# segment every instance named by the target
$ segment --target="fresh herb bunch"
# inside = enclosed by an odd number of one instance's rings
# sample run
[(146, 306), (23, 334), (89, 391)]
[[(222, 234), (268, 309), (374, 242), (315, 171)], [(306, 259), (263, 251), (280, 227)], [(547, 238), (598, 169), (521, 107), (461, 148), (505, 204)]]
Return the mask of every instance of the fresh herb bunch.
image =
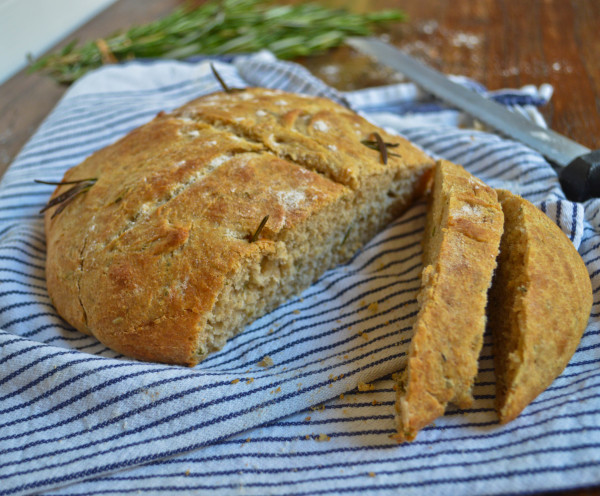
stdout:
[(65, 46), (62, 50), (48, 55), (32, 63), (30, 71), (44, 70), (61, 83), (71, 83), (89, 71), (104, 64), (137, 58), (184, 58), (199, 54), (214, 55), (249, 52), (267, 48), (280, 58), (287, 59), (321, 52), (341, 44), (346, 37), (369, 35), (376, 26), (388, 22), (405, 20), (404, 12), (397, 10), (387, 10), (363, 14), (355, 14), (339, 9), (330, 9), (315, 3), (292, 5), (276, 5), (268, 0), (211, 0), (197, 7), (182, 7), (163, 18), (145, 25), (134, 27), (125, 32), (77, 46), (77, 39)]

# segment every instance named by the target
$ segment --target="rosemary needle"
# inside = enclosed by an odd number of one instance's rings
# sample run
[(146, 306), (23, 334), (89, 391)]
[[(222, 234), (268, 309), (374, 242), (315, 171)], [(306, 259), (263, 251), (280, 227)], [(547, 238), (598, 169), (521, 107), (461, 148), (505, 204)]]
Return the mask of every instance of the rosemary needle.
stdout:
[[(74, 200), (76, 196), (89, 190), (93, 183), (82, 183), (75, 186), (69, 191), (74, 190), (67, 198), (65, 198), (55, 210), (51, 216), (51, 219), (53, 219), (59, 214)], [(41, 213), (46, 209), (42, 209)]]
[(266, 215), (262, 220), (259, 225), (255, 232), (252, 236), (249, 241), (251, 243), (257, 241), (258, 237), (263, 229), (270, 215)]
[(227, 85), (217, 71), (212, 63), (211, 62), (210, 67), (211, 69), (213, 74), (220, 84), (225, 92), (227, 93), (231, 92), (230, 88)]
[(84, 182), (94, 182), (98, 179), (94, 178), (87, 178), (85, 179), (74, 180), (66, 181), (48, 181), (44, 180), (34, 179), (34, 182), (41, 184), (52, 185), (57, 185), (55, 186), (61, 185), (78, 184)]
[(225, 92), (228, 93), (232, 93), (237, 92), (244, 91), (243, 89), (239, 88), (230, 88), (225, 82), (216, 69), (212, 63), (210, 63), (210, 66), (213, 74), (220, 84)]
[(69, 204), (79, 195), (89, 190), (96, 182), (98, 178), (86, 178), (88, 179), (54, 182), (55, 181), (34, 180), (34, 182), (52, 185), (75, 185), (48, 202), (40, 211), (40, 214), (51, 208), (58, 205), (51, 218), (55, 217), (63, 211), (66, 207)]
[(343, 246), (346, 242), (348, 238), (353, 226), (350, 226), (345, 233), (345, 234), (342, 241), (340, 246)]

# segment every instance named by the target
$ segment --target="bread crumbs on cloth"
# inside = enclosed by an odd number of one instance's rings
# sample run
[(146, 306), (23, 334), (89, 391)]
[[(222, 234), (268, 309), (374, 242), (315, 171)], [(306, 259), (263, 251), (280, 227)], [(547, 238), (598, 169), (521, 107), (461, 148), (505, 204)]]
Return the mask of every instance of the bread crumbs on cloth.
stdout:
[(273, 366), (275, 364), (274, 363), (271, 357), (267, 355), (256, 365), (266, 368)]

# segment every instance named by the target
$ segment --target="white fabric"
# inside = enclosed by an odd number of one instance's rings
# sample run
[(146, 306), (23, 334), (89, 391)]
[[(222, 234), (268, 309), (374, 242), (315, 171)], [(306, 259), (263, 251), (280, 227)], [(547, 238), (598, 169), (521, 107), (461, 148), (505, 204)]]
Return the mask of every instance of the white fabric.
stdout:
[[(388, 437), (394, 432), (392, 374), (403, 366), (415, 314), (425, 207), (420, 201), (375, 238), (346, 265), (330, 271), (304, 293), (253, 324), (219, 352), (192, 369), (132, 361), (109, 350), (93, 338), (78, 333), (58, 317), (46, 293), (44, 274), (45, 254), (43, 223), (38, 213), (54, 187), (33, 183), (33, 178), (55, 180), (94, 151), (109, 144), (163, 110), (170, 110), (195, 97), (220, 89), (207, 63), (160, 62), (107, 67), (86, 76), (72, 87), (15, 160), (0, 186), (0, 494), (185, 494), (196, 493), (241, 494), (502, 494), (600, 484), (600, 348), (598, 308), (595, 302), (588, 329), (566, 371), (511, 424), (500, 427), (493, 409), (495, 382), (488, 336), (483, 348), (473, 407), (463, 412), (451, 407), (445, 416), (420, 433), (415, 443), (398, 445)], [(540, 155), (521, 145), (484, 132), (458, 128), (464, 117), (406, 84), (343, 94), (327, 86), (297, 65), (278, 61), (266, 52), (215, 65), (230, 87), (257, 85), (327, 96), (347, 103), (372, 120), (407, 136), (430, 153), (456, 161), (493, 186), (508, 188), (528, 198), (548, 214), (574, 242), (588, 266), (596, 295), (600, 265), (599, 200), (576, 204), (565, 200), (552, 169)], [(490, 93), (463, 78), (462, 82), (492, 98), (509, 98), (512, 106), (535, 120), (542, 119), (534, 107), (551, 96), (548, 87)], [(275, 364), (267, 368), (256, 365), (268, 354)], [(373, 391), (357, 391), (358, 382), (373, 383)]]

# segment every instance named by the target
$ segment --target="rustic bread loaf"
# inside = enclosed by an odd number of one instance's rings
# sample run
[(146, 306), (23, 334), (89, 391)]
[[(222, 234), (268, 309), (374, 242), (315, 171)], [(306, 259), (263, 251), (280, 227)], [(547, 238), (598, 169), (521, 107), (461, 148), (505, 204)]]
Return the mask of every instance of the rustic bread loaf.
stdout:
[[(264, 89), (249, 89), (200, 97), (169, 114), (161, 114), (116, 143), (96, 153), (64, 175), (64, 181), (92, 178), (90, 189), (76, 197), (59, 215), (46, 214), (48, 291), (59, 313), (81, 332), (92, 334), (112, 349), (137, 359), (193, 365), (257, 318), (307, 287), (325, 270), (344, 261), (424, 191), (433, 163), (429, 157), (400, 137), (389, 135), (353, 112), (329, 100)], [(374, 133), (394, 145), (385, 164)], [(261, 232), (256, 232), (265, 216), (269, 217)], [(67, 186), (58, 187), (53, 198), (66, 190)]]
[(493, 333), (497, 388), (496, 395), (498, 415), (502, 424), (511, 421), (539, 394), (547, 388), (564, 369), (575, 351), (587, 324), (592, 304), (592, 291), (590, 279), (584, 263), (571, 242), (555, 223), (528, 201), (507, 191), (497, 190), (504, 212), (505, 226), (497, 268), (490, 294), (489, 325)]
[(446, 161), (439, 161), (436, 166), (423, 243), (423, 267), (421, 288), (418, 298), (420, 309), (414, 324), (407, 365), (397, 386), (396, 413), (398, 428), (396, 439), (400, 442), (413, 440), (418, 431), (443, 414), (448, 403), (452, 402), (463, 408), (469, 407), (473, 400), (471, 392), (475, 376), (486, 323), (485, 311), (488, 289), (491, 283), (503, 227), (503, 213), (494, 190), (459, 166)]

